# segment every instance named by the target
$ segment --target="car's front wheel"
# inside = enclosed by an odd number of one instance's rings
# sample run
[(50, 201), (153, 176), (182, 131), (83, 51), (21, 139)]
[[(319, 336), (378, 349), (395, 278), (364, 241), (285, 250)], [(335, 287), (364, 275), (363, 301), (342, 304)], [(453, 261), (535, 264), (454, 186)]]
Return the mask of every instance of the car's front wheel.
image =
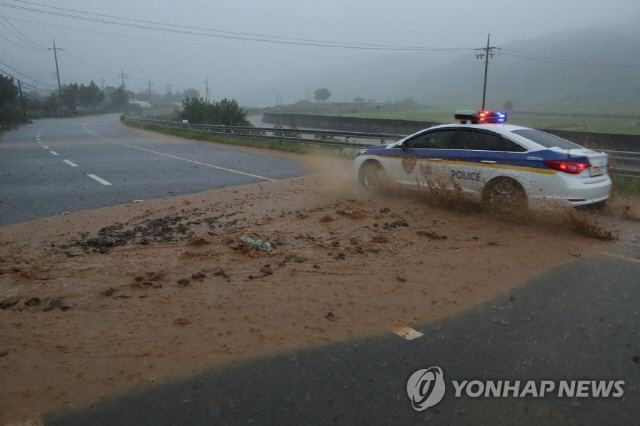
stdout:
[(497, 178), (488, 183), (483, 192), (483, 200), (485, 205), (492, 209), (500, 211), (509, 211), (519, 209), (523, 209), (527, 207), (527, 196), (523, 187), (515, 180), (508, 178)]
[(363, 186), (369, 189), (374, 190), (382, 190), (387, 187), (388, 179), (385, 172), (382, 167), (378, 162), (367, 162), (362, 165), (359, 172), (360, 181)]

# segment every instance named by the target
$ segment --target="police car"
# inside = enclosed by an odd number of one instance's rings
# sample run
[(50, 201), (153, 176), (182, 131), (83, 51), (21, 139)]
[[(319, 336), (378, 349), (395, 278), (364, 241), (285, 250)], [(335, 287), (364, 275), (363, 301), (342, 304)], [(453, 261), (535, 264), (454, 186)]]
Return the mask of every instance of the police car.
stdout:
[(504, 209), (532, 207), (553, 202), (573, 206), (602, 204), (608, 199), (612, 183), (607, 171), (607, 154), (588, 149), (564, 139), (539, 130), (506, 124), (506, 113), (487, 111), (457, 111), (455, 117), (459, 123), (435, 126), (418, 132), (392, 144), (371, 146), (359, 151), (355, 161), (356, 178), (365, 186), (372, 189), (380, 189), (394, 182), (401, 185), (420, 189), (443, 188), (460, 192), (468, 199)]

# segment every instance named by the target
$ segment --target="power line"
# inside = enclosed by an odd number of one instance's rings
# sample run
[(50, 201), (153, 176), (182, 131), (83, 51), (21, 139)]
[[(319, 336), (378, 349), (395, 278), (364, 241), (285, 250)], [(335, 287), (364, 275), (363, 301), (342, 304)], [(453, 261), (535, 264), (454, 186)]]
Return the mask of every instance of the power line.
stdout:
[(11, 74), (0, 68), (0, 72), (8, 76), (17, 81), (21, 81), (23, 85), (24, 85), (28, 87), (37, 92), (44, 93), (51, 93), (51, 91), (37, 87), (20, 80)]
[(503, 49), (503, 55), (529, 60), (562, 65), (566, 65), (586, 67), (605, 68), (640, 68), (640, 64), (602, 64), (570, 61), (557, 58), (551, 58), (533, 54), (528, 54), (515, 51), (508, 49)]
[(44, 83), (42, 82), (32, 78), (18, 71), (14, 68), (7, 64), (1, 61), (0, 60), (0, 64), (1, 64), (8, 68), (17, 74), (22, 76), (23, 77), (42, 85), (47, 86), (50, 84)]
[[(414, 46), (401, 46), (370, 44), (351, 43), (275, 36), (227, 31), (163, 23), (159, 22), (134, 19), (94, 13), (45, 5), (37, 3), (15, 0), (27, 4), (46, 7), (58, 10), (97, 16), (101, 18), (96, 18), (89, 16), (79, 16), (71, 14), (2, 3), (0, 5), (14, 9), (75, 19), (114, 25), (191, 35), (196, 35), (219, 38), (280, 44), (365, 50), (410, 51), (466, 51), (474, 49), (460, 48), (433, 48)], [(135, 23), (120, 22), (102, 19), (102, 18), (117, 19)]]
[(2, 15), (0, 13), (0, 17), (12, 28), (15, 32), (10, 29), (3, 24), (2, 25), (6, 28), (19, 39), (34, 48), (40, 50), (46, 50), (41, 46), (40, 46), (24, 34)]
[[(128, 35), (111, 32), (91, 30), (75, 27), (52, 24), (52, 23), (22, 19), (20, 18), (11, 17), (10, 19), (17, 21), (60, 28), (69, 29), (90, 33), (108, 35), (122, 37), (128, 39), (137, 39), (142, 40), (157, 41), (174, 44), (192, 46), (198, 46), (237, 51), (256, 52), (299, 57), (301, 56), (318, 58), (341, 59), (353, 59), (353, 57), (332, 55), (327, 55), (304, 53), (297, 53), (267, 50), (252, 48), (235, 47), (231, 48), (226, 46), (214, 45), (202, 43), (184, 42), (173, 39), (168, 39)], [(408, 63), (431, 63), (431, 61), (408, 60), (386, 59), (378, 57), (373, 58), (369, 57), (365, 57), (358, 60), (377, 62)], [(139, 79), (141, 82), (146, 80)]]

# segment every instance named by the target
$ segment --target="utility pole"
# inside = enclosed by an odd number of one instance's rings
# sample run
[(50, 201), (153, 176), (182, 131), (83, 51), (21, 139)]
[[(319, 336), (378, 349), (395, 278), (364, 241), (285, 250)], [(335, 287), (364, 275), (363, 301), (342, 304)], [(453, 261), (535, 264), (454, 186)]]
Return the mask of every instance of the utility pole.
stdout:
[(23, 114), (25, 122), (27, 121), (27, 115), (25, 107), (24, 98), (21, 86), (21, 81), (17, 79), (18, 83), (20, 96), (21, 100), (21, 104), (23, 112)]
[(205, 93), (205, 102), (208, 103), (209, 103), (210, 99), (210, 94), (208, 82), (208, 76), (204, 82), (206, 86)]
[(125, 87), (125, 78), (128, 78), (128, 74), (125, 74), (122, 68), (121, 72), (122, 86), (121, 86), (124, 91)]
[(484, 53), (476, 53), (476, 59), (485, 59), (484, 85), (483, 86), (482, 111), (485, 107), (487, 80), (488, 71), (489, 57), (493, 58), (494, 54), (492, 49), (501, 49), (494, 46), (490, 46), (490, 34), (488, 34), (487, 48), (479, 48), (474, 50), (480, 50)]
[(62, 96), (59, 69), (57, 57), (57, 50), (64, 50), (60, 48), (56, 48), (55, 43), (55, 39), (53, 39), (53, 49), (49, 48), (48, 50), (53, 50), (56, 68), (57, 79), (58, 83), (59, 91), (59, 115), (61, 118), (62, 114)]
[(104, 90), (104, 82), (105, 82), (104, 78), (101, 78), (101, 90), (105, 91)]
[(167, 84), (167, 93), (170, 95), (172, 95), (172, 86), (171, 84)]
[(149, 89), (148, 88), (149, 92), (149, 102), (151, 108), (152, 99), (151, 98), (151, 91), (152, 83), (150, 79), (149, 81), (149, 87), (148, 85)]

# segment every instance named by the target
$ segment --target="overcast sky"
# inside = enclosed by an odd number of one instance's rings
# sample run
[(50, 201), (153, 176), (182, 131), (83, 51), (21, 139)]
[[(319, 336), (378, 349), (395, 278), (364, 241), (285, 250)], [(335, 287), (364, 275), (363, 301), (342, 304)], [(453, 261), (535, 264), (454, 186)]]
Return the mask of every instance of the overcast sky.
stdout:
[[(212, 99), (235, 98), (245, 105), (275, 104), (278, 93), (287, 103), (306, 98), (306, 92), (326, 86), (334, 91), (334, 101), (354, 96), (374, 97), (387, 82), (383, 79), (376, 84), (363, 78), (372, 69), (425, 69), (474, 52), (454, 49), (472, 49), (486, 45), (487, 33), (491, 33), (491, 44), (496, 46), (560, 31), (635, 19), (640, 23), (640, 2), (636, 0), (520, 0), (500, 1), (442, 0), (272, 0), (268, 2), (255, 0), (111, 0), (107, 1), (81, 0), (0, 0), (0, 69), (42, 89), (56, 89), (54, 54), (49, 50), (55, 37), (59, 53), (60, 76), (63, 84), (74, 82), (87, 84), (93, 79), (98, 85), (117, 86), (121, 84), (119, 73), (124, 70), (127, 88), (136, 92), (147, 89), (150, 79), (153, 92), (164, 93), (170, 83), (174, 91), (192, 87), (205, 94), (205, 79), (209, 79)], [(446, 49), (452, 50), (395, 51), (386, 50), (389, 46)], [(335, 70), (343, 69), (354, 80), (348, 83), (336, 81)], [(139, 27), (158, 27), (157, 23), (171, 24), (162, 31)], [(349, 48), (327, 47), (326, 44), (340, 44)], [(87, 18), (109, 22), (88, 21), (78, 18)], [(264, 36), (271, 42), (256, 41)]]

